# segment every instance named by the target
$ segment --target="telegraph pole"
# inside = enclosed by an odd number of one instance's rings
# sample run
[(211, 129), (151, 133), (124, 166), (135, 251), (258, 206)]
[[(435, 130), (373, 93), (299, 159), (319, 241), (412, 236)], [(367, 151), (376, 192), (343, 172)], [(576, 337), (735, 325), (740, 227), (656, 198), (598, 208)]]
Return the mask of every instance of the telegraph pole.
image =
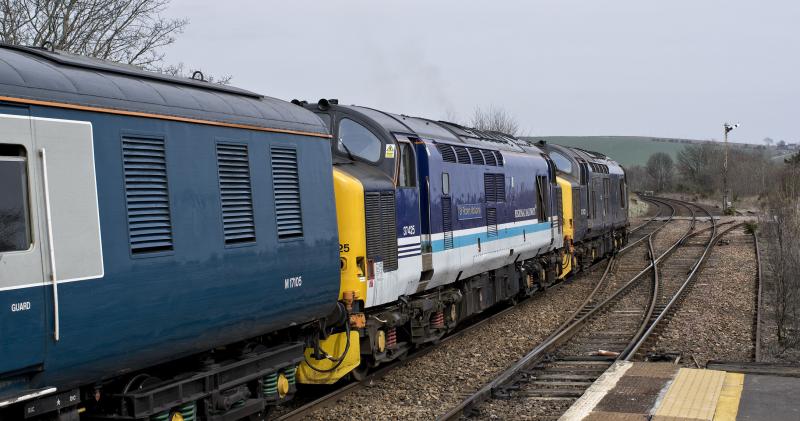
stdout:
[(723, 204), (722, 209), (724, 214), (728, 209), (729, 200), (730, 194), (727, 184), (728, 172), (728, 133), (739, 126), (739, 122), (732, 125), (728, 123), (724, 123), (724, 152), (723, 175)]

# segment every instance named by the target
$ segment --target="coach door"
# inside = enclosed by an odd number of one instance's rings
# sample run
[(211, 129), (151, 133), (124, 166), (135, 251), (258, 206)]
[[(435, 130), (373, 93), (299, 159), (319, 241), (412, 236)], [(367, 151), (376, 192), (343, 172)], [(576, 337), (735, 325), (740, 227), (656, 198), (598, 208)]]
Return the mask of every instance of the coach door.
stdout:
[(31, 122), (26, 109), (10, 110), (0, 106), (0, 110), (23, 113), (27, 115), (0, 114), (0, 342), (0, 375), (13, 371), (19, 372), (39, 369), (44, 357), (46, 333), (46, 302), (43, 288), (45, 277), (43, 270), (43, 241), (38, 222), (41, 204), (38, 198), (41, 190), (41, 176), (35, 171), (37, 155), (33, 142)]
[(39, 222), (43, 248), (46, 305), (48, 309), (48, 335), (56, 342), (69, 333), (61, 331), (61, 302), (70, 296), (59, 296), (59, 288), (61, 284), (103, 277), (103, 266), (100, 233), (98, 204), (91, 124), (87, 122), (34, 118), (32, 120), (32, 133), (36, 150), (35, 170), (40, 178), (38, 185)]

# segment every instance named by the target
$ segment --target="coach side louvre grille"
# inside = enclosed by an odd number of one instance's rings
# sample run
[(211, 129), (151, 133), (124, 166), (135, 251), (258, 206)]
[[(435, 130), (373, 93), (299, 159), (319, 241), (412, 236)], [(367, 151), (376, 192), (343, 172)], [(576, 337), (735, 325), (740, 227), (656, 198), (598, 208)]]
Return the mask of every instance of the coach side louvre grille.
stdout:
[(218, 166), (218, 176), (221, 199), (224, 240), (226, 244), (234, 244), (256, 241), (255, 232), (250, 169), (248, 149), (247, 145), (239, 144), (218, 143), (216, 146)]
[(365, 210), (367, 258), (374, 260), (383, 260), (383, 272), (396, 270), (398, 268), (395, 193), (394, 191), (386, 191), (382, 192), (365, 192)]
[(173, 249), (173, 243), (166, 162), (165, 139), (122, 137), (123, 165), (130, 247), (133, 254), (139, 254), (169, 251)]
[(294, 148), (276, 147), (270, 147), (271, 155), (271, 162), (277, 233), (279, 239), (289, 239), (303, 236), (303, 228), (300, 195), (300, 187), (297, 160), (297, 152)]

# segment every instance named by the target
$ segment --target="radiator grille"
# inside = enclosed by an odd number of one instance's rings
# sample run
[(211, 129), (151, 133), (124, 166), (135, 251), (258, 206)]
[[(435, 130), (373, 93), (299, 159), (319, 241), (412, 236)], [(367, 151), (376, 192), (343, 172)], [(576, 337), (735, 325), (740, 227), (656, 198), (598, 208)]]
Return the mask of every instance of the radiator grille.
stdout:
[(221, 198), (224, 239), (226, 244), (235, 244), (255, 241), (255, 233), (249, 158), (247, 145), (239, 144), (229, 144), (221, 143), (216, 146), (217, 152), (219, 185)]
[(452, 216), (451, 197), (443, 197), (442, 200), (442, 215), (443, 227), (444, 245), (444, 249), (452, 249), (454, 245), (453, 243), (452, 220)]
[(132, 254), (160, 252), (172, 250), (173, 244), (164, 139), (138, 138), (126, 138), (122, 138), (124, 177), (130, 245)]
[(287, 239), (301, 237), (303, 233), (303, 229), (300, 196), (300, 187), (297, 163), (297, 151), (291, 148), (279, 147), (271, 147), (271, 160), (277, 231), (279, 239)]
[(392, 271), (398, 269), (395, 199), (395, 191), (387, 191), (383, 192), (365, 192), (365, 212), (367, 243), (367, 258), (374, 260), (383, 260), (383, 271)]

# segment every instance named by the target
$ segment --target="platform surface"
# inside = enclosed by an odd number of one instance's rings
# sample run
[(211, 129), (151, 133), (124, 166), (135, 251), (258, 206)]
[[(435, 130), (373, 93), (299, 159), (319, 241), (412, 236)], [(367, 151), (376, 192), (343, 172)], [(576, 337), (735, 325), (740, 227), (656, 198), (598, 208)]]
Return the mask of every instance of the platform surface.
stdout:
[(601, 420), (618, 421), (638, 420), (647, 421), (734, 421), (777, 420), (800, 421), (800, 378), (745, 374), (715, 370), (680, 368), (670, 363), (636, 363), (620, 362), (611, 367), (559, 420), (566, 421), (597, 421)]

